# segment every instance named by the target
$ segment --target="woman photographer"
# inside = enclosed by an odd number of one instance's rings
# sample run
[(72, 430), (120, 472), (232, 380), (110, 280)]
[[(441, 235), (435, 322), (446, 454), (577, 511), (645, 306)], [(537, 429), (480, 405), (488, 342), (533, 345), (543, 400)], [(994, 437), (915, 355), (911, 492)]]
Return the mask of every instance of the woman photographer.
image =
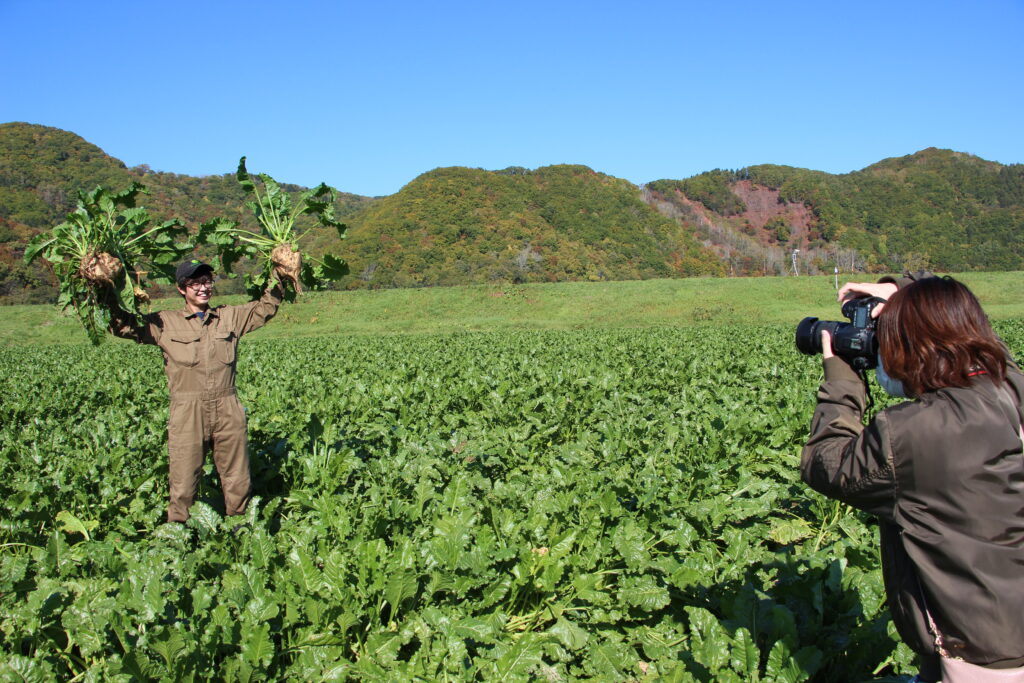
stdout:
[[(840, 292), (840, 299), (869, 295), (888, 300), (875, 309), (880, 350), (877, 378), (886, 391), (913, 399), (880, 411), (865, 428), (862, 421), (867, 399), (865, 384), (843, 358), (833, 355), (829, 333), (823, 331), (824, 375), (808, 442), (802, 453), (802, 478), (815, 490), (878, 516), (880, 522), (882, 566), (889, 607), (898, 632), (921, 659), (920, 680), (1024, 680), (1024, 459), (1021, 424), (1024, 377), (992, 329), (975, 296), (953, 278), (919, 277), (913, 280), (847, 284)], [(963, 679), (957, 669), (971, 669)]]

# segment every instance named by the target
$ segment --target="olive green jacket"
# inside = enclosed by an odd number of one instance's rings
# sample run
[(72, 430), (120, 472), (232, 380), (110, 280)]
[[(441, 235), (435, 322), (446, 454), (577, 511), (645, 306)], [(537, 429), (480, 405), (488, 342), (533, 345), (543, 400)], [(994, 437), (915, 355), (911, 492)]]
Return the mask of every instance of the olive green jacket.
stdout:
[(867, 400), (864, 383), (842, 358), (836, 357), (824, 361), (825, 378), (819, 389), (810, 438), (802, 454), (802, 477), (813, 489), (876, 515), (880, 519), (883, 573), (889, 605), (895, 625), (908, 646), (926, 657), (935, 657), (934, 639), (928, 628), (925, 605), (934, 618), (950, 653), (973, 663), (1001, 667), (1024, 665), (1024, 451), (1019, 433), (1024, 412), (1024, 376), (1011, 361), (1006, 381), (999, 387), (986, 375), (975, 376), (969, 387), (941, 389), (880, 411), (865, 428), (862, 421)]

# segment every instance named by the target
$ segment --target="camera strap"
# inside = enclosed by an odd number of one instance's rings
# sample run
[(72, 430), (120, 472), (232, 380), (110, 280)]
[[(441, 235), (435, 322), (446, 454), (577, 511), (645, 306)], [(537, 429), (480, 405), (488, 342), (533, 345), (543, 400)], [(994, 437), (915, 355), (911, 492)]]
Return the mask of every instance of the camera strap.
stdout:
[(870, 414), (874, 406), (874, 402), (866, 369), (861, 369), (856, 371), (864, 385), (866, 396), (866, 405), (865, 414)]

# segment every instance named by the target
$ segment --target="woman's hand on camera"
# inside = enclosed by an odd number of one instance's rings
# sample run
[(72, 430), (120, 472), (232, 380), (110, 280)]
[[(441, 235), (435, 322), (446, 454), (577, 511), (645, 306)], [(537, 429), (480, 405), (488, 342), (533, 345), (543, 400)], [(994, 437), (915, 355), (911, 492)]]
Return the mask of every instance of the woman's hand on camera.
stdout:
[[(837, 298), (841, 303), (851, 299), (863, 297), (875, 297), (886, 300), (899, 289), (895, 283), (862, 283), (848, 282), (839, 289)], [(884, 308), (884, 304), (880, 304), (872, 310), (872, 317), (877, 318)]]
[(820, 334), (822, 351), (823, 361), (833, 357), (834, 355), (832, 348), (831, 337), (830, 333), (826, 330), (822, 330)]
[(848, 282), (839, 289), (837, 298), (839, 302), (844, 302), (850, 299), (868, 296), (872, 296), (886, 300), (899, 289), (895, 283), (868, 283)]

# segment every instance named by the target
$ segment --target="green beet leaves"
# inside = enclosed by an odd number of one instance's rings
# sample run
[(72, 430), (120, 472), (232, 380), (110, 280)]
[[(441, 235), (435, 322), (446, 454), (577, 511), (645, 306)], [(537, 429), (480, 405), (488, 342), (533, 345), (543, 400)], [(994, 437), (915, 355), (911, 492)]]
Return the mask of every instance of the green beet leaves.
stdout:
[[(276, 250), (283, 248), (295, 252), (299, 251), (302, 239), (316, 226), (333, 228), (341, 238), (345, 237), (347, 226), (335, 220), (333, 204), (337, 190), (323, 183), (314, 188), (301, 192), (295, 199), (266, 173), (251, 175), (245, 167), (246, 157), (241, 157), (235, 176), (240, 185), (252, 198), (245, 204), (257, 220), (259, 232), (249, 230), (232, 221), (218, 219), (200, 226), (201, 238), (216, 249), (214, 268), (233, 276), (236, 265), (245, 257), (257, 260), (257, 268), (246, 275), (246, 288), (251, 298), (258, 298), (275, 276), (275, 267), (282, 268), (280, 261), (275, 264)], [(293, 269), (294, 286), (285, 295), (291, 300), (300, 289), (324, 289), (329, 282), (339, 280), (349, 273), (347, 264), (337, 256), (326, 254), (318, 259), (303, 253), (301, 265)]]
[(130, 321), (141, 323), (142, 310), (148, 301), (145, 289), (152, 282), (173, 283), (176, 264), (192, 253), (195, 243), (186, 226), (175, 218), (153, 227), (148, 211), (136, 204), (137, 195), (146, 191), (144, 185), (135, 182), (118, 194), (99, 186), (91, 192), (79, 192), (77, 207), (64, 222), (34, 238), (26, 248), (24, 258), (27, 264), (40, 257), (50, 264), (60, 284), (59, 306), (76, 312), (93, 344), (100, 344), (111, 321), (111, 306), (115, 305), (124, 311)]

